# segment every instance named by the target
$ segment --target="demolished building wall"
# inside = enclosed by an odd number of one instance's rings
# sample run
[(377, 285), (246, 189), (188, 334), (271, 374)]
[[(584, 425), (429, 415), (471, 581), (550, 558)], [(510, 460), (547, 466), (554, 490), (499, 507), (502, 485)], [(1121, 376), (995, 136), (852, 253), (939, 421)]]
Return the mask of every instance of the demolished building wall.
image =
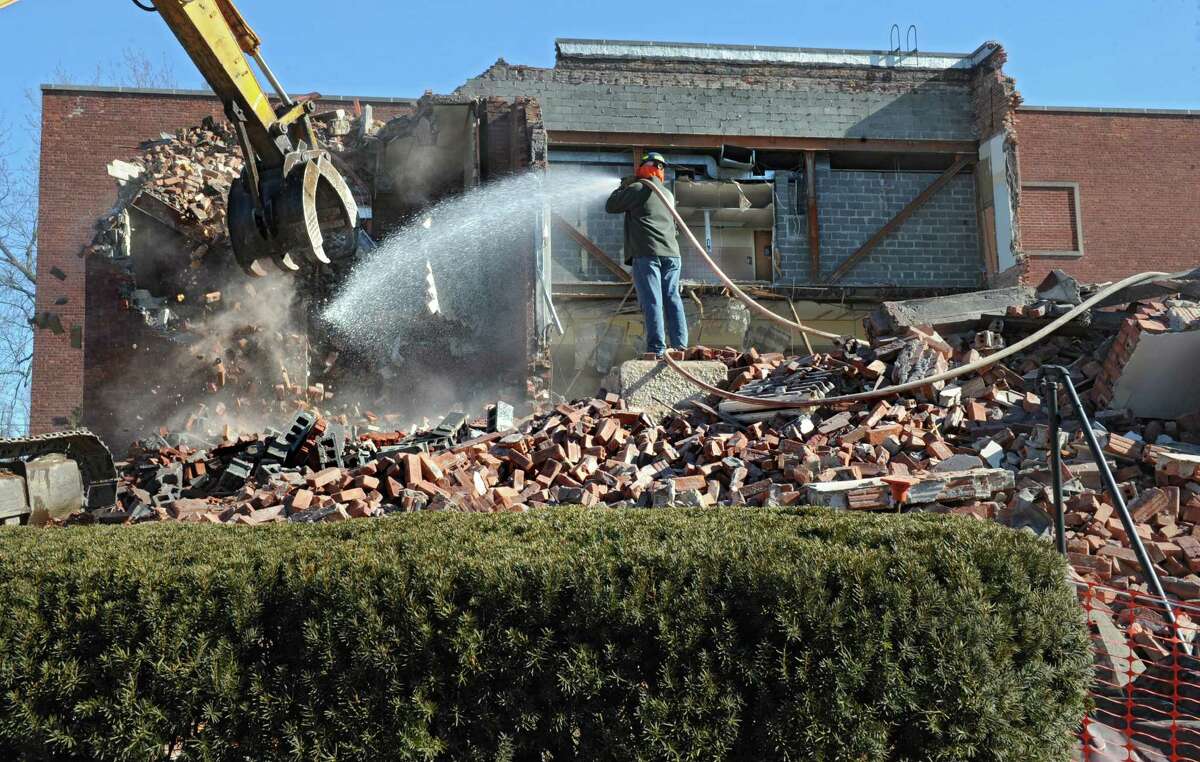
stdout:
[[(551, 164), (590, 165), (619, 176), (631, 170), (631, 149), (654, 148), (668, 152), (668, 161), (701, 166), (701, 179), (716, 179), (718, 149), (725, 143), (758, 149), (758, 169), (771, 169), (760, 177), (779, 185), (805, 181), (803, 148), (816, 152), (816, 194), (820, 199), (819, 258), (810, 251), (806, 208), (776, 203), (774, 238), (767, 258), (775, 264), (749, 268), (739, 280), (762, 280), (786, 286), (823, 284), (872, 234), (953, 164), (955, 152), (974, 153), (979, 129), (975, 95), (981, 62), (1000, 51), (993, 43), (969, 55), (695, 45), (668, 43), (559, 40), (554, 68), (512, 65), (502, 60), (455, 90), (458, 94), (531, 95), (541, 102), (552, 147)], [(837, 273), (835, 280), (869, 286), (971, 288), (985, 282), (977, 228), (976, 193), (969, 164), (849, 274)], [(570, 241), (555, 241), (555, 271), (563, 281), (615, 280), (607, 271)], [(614, 260), (621, 261), (619, 226), (606, 221), (601, 207), (575, 210), (571, 221)], [(701, 265), (689, 270), (685, 253), (684, 280), (716, 281)], [(908, 153), (942, 152), (917, 162), (915, 167)]]
[[(39, 266), (42, 272), (62, 272), (63, 278), (40, 278), (36, 301), (38, 316), (54, 316), (49, 328), (35, 328), (30, 430), (34, 434), (86, 424), (84, 393), (88, 378), (103, 358), (120, 354), (136, 341), (136, 330), (112, 312), (119, 301), (113, 273), (102, 274), (83, 254), (94, 237), (96, 221), (108, 211), (117, 197), (117, 186), (105, 167), (115, 159), (133, 159), (143, 141), (199, 122), (206, 117), (220, 118), (223, 108), (209, 91), (159, 90), (59, 85), (42, 87), (42, 121), (39, 196)], [(370, 102), (385, 118), (410, 108), (411, 100), (380, 98)], [(331, 97), (319, 104), (323, 108), (347, 107), (359, 99)], [(111, 298), (88, 290), (92, 277), (97, 289), (108, 290)], [(132, 397), (140, 386), (136, 379), (127, 379)], [(109, 339), (117, 343), (106, 349), (101, 345)]]
[[(104, 167), (114, 158), (136, 154), (139, 140), (165, 130), (172, 130), (220, 113), (220, 104), (210, 96), (174, 96), (167, 94), (136, 94), (52, 87), (43, 87), (38, 231), (40, 268), (43, 273), (57, 268), (65, 277), (40, 279), (37, 295), (37, 314), (56, 314), (65, 331), (35, 330), (30, 428), (34, 434), (77, 425), (82, 415), (85, 367), (84, 342), (90, 315), (95, 317), (97, 326), (109, 324), (107, 316), (87, 309), (87, 262), (79, 255), (91, 241), (96, 219), (109, 209), (116, 196), (116, 186)], [(129, 129), (133, 121), (143, 125), (136, 131)]]
[[(43, 144), (42, 267), (65, 276), (40, 285), (33, 432), (89, 425), (117, 447), (164, 425), (242, 421), (250, 427), (299, 404), (334, 413), (331, 388), (339, 388), (341, 408), (369, 418), (371, 400), (424, 400), (439, 409), (469, 395), (500, 393), (516, 401), (534, 396), (545, 381), (527, 387), (531, 363), (545, 376), (535, 318), (535, 219), (519, 237), (519, 251), (492, 257), (509, 287), (485, 291), (476, 283), (478, 315), (434, 316), (423, 322), (428, 331), (406, 330), (403, 368), (388, 368), (393, 352), (351, 346), (316, 322), (337, 281), (348, 274), (350, 262), (287, 278), (246, 279), (228, 260), (223, 221), (224, 190), (241, 162), (220, 118), (181, 133), (177, 128), (215, 116), (220, 108), (209, 94), (46, 88), (47, 122), (54, 125)], [(499, 101), (482, 106), (467, 98), (462, 107), (480, 112), (492, 140), (465, 139), (455, 160), (463, 170), (455, 183), (428, 191), (426, 203), (486, 179), (544, 164), (545, 140), (535, 103)], [(370, 232), (380, 237), (401, 226), (416, 208), (384, 204), (372, 215), (374, 177), (379, 141), (365, 133), (333, 138), (336, 159), (350, 178)], [(383, 120), (421, 108), (411, 100), (329, 99), (318, 104), (340, 135), (349, 130), (354, 110)], [(391, 137), (408, 128), (403, 120), (391, 120)], [(88, 161), (67, 162), (86, 145)], [(127, 184), (115, 206), (117, 178)], [(165, 152), (167, 164), (155, 164), (154, 154)], [(444, 343), (455, 351), (435, 351)]]
[[(1003, 51), (992, 42), (966, 55), (581, 40), (558, 40), (554, 68), (513, 65), (502, 60), (455, 90), (459, 95), (534, 95), (542, 105), (550, 144), (550, 176), (582, 167), (617, 178), (632, 173), (634, 157), (649, 147), (663, 151), (671, 165), (667, 181), (691, 180), (699, 183), (738, 182), (741, 208), (713, 210), (707, 228), (700, 208), (685, 212), (688, 224), (735, 281), (754, 285), (781, 316), (819, 322), (842, 334), (854, 334), (872, 299), (931, 295), (979, 288), (996, 274), (982, 254), (983, 233), (975, 166), (980, 137), (993, 131), (980, 109), (1004, 106), (1012, 99), (1012, 81), (1002, 75)], [(623, 261), (622, 222), (598, 201), (556, 209), (552, 243), (555, 294), (566, 332), (555, 344), (556, 391), (567, 394), (600, 382), (613, 364), (636, 356), (644, 340), (626, 282), (614, 264)], [(737, 347), (787, 351), (797, 339), (760, 318), (728, 319), (724, 297), (711, 289), (718, 277), (685, 245), (682, 264), (690, 332)], [(924, 200), (883, 236), (872, 251), (848, 260), (886, 224), (918, 197)], [(762, 185), (771, 188), (765, 221), (754, 217), (759, 205), (746, 199)], [(743, 163), (725, 160), (729, 147), (741, 150)], [(1002, 127), (1010, 122), (1003, 111), (989, 114)]]

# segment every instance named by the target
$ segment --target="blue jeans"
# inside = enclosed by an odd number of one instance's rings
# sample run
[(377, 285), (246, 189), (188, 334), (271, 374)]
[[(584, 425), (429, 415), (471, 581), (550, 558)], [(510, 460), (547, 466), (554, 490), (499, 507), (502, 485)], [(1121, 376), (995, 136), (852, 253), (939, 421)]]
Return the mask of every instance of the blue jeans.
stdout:
[[(686, 317), (679, 285), (681, 260), (674, 257), (640, 256), (633, 259), (633, 278), (644, 319), (646, 338), (646, 353), (661, 354), (669, 344), (670, 348), (685, 348), (688, 342)], [(664, 336), (664, 315), (666, 330)]]

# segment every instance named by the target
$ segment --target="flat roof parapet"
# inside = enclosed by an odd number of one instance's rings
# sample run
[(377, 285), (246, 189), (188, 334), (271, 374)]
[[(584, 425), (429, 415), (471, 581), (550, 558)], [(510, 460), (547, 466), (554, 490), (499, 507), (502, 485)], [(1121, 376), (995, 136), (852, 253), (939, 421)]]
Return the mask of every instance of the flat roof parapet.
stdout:
[(1200, 109), (1131, 108), (1127, 107), (1095, 107), (1031, 105), (1021, 104), (1016, 111), (1073, 113), (1098, 115), (1151, 116), (1200, 116)]
[(985, 43), (971, 53), (950, 53), (919, 51), (895, 51), (710, 44), (627, 40), (594, 40), (561, 38), (556, 40), (556, 49), (559, 59), (649, 60), (703, 61), (737, 64), (795, 65), (818, 66), (846, 66), (897, 69), (972, 69), (1001, 47), (995, 43)]
[[(146, 88), (114, 86), (45, 83), (39, 86), (42, 92), (80, 92), (142, 95), (184, 96), (189, 97), (216, 97), (211, 89)], [(417, 98), (353, 95), (321, 95), (319, 100), (329, 102), (351, 102), (356, 101), (377, 104), (388, 103), (416, 105)]]

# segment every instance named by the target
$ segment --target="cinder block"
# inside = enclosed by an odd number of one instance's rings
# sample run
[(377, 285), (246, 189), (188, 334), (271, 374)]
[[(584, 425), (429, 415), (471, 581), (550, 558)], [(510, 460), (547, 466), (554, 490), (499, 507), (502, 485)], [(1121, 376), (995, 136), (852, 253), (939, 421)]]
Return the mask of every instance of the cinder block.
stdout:
[[(707, 393), (692, 384), (663, 363), (654, 361), (631, 360), (621, 364), (615, 371), (616, 382), (613, 386), (629, 405), (644, 410), (656, 421), (661, 420), (670, 410), (671, 406), (682, 409), (687, 407), (687, 400), (703, 400)], [(710, 384), (717, 385), (725, 381), (727, 373), (724, 363), (712, 361), (684, 361), (679, 364), (691, 374)]]

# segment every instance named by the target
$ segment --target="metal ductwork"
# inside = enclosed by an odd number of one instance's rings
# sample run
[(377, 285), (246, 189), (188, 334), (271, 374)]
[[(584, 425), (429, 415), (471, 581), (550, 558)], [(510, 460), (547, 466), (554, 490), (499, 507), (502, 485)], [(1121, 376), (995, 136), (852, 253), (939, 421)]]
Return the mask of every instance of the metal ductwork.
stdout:
[(755, 150), (727, 144), (722, 144), (719, 155), (718, 162), (721, 167), (743, 170), (748, 172), (752, 170), (756, 162), (756, 154)]

